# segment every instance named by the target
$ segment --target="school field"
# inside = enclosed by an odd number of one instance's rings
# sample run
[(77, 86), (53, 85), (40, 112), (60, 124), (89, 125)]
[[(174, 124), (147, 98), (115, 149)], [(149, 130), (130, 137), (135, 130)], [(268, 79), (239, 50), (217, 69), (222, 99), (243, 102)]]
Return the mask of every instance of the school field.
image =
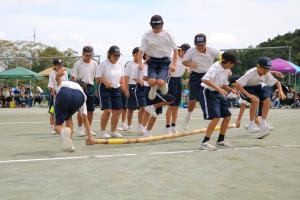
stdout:
[[(133, 199), (159, 199), (163, 200), (172, 199), (266, 199), (275, 200), (300, 199), (300, 110), (271, 110), (269, 121), (276, 127), (270, 136), (262, 140), (254, 139), (253, 135), (248, 134), (243, 127), (239, 129), (230, 129), (227, 138), (235, 147), (234, 149), (220, 150), (214, 152), (198, 151), (199, 143), (203, 136), (197, 135), (149, 143), (124, 145), (100, 145), (86, 146), (83, 138), (74, 137), (74, 143), (77, 150), (73, 153), (62, 152), (59, 136), (54, 136), (49, 133), (47, 108), (33, 108), (31, 109), (0, 109), (0, 200), (60, 200)], [(202, 114), (200, 110), (195, 110), (190, 129), (204, 128), (208, 122), (202, 120)], [(164, 125), (164, 119), (161, 115), (154, 129), (154, 135), (162, 134)], [(99, 131), (100, 110), (95, 113), (94, 130)], [(186, 110), (180, 110), (178, 128), (180, 128)], [(125, 137), (137, 137), (137, 133), (127, 133)], [(232, 109), (234, 120), (238, 111), (237, 109)], [(243, 123), (247, 121), (249, 117), (245, 117)], [(216, 140), (217, 134), (212, 139)], [(135, 119), (134, 124), (138, 123)]]

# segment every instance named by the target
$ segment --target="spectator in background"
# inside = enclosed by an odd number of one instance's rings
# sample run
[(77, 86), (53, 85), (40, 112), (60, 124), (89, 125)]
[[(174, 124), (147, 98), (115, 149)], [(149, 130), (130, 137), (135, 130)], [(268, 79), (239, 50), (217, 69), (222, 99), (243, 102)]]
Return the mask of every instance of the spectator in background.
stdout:
[(280, 108), (281, 103), (280, 105), (279, 91), (276, 89), (273, 94), (272, 99), (272, 108), (276, 108), (276, 109)]
[(24, 104), (28, 107), (32, 107), (33, 98), (33, 94), (30, 87), (26, 87), (28, 88), (25, 88), (25, 94), (26, 104)]
[(292, 108), (296, 107), (295, 106), (296, 98), (296, 93), (294, 89), (294, 87), (293, 89), (291, 85), (290, 87), (289, 85), (288, 90), (286, 94), (286, 98), (287, 96), (285, 103), (286, 105)]
[(3, 92), (2, 94), (3, 88), (0, 88), (0, 107), (4, 107), (5, 103), (4, 98)]
[(12, 101), (12, 94), (11, 96), (10, 88), (6, 86), (5, 85), (2, 91), (3, 99), (4, 99), (3, 103), (3, 107), (5, 107), (9, 108), (10, 104), (9, 106), (10, 101)]
[(14, 99), (17, 107), (19, 107), (21, 105), (20, 96), (21, 85), (19, 84), (18, 84), (14, 91)]

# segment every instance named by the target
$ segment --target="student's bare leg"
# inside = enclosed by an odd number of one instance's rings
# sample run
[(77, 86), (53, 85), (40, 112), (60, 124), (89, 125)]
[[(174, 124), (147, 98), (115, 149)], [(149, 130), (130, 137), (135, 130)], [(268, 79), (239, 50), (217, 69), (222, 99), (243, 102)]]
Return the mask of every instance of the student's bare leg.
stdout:
[(101, 131), (107, 130), (106, 129), (106, 128), (111, 112), (111, 110), (109, 109), (105, 109), (107, 110), (104, 110), (101, 117), (100, 124)]
[(227, 116), (229, 117), (224, 118), (221, 124), (220, 130), (220, 134), (223, 135), (227, 134), (226, 133), (230, 122), (231, 116)]
[(159, 88), (165, 85), (166, 83), (164, 80), (160, 79), (157, 80), (157, 85)]
[(88, 137), (89, 142), (91, 142), (95, 139), (94, 138), (92, 134), (91, 126), (88, 119), (88, 116), (83, 114), (82, 117), (82, 121), (86, 131), (86, 133)]
[(65, 121), (65, 126), (70, 128), (71, 130), (71, 135), (73, 135), (73, 121), (71, 116), (69, 119)]
[(156, 118), (155, 117), (151, 117), (148, 122), (146, 130), (149, 131), (151, 131), (156, 121)]
[(267, 117), (269, 112), (271, 102), (269, 98), (267, 99), (266, 99), (263, 101), (262, 114), (261, 118), (262, 116), (262, 120), (266, 120)]
[(189, 100), (188, 103), (188, 110), (187, 108), (188, 112), (192, 113), (190, 112), (194, 112), (193, 111), (195, 108), (195, 106), (197, 102), (197, 100)]
[(144, 115), (145, 113), (145, 109), (146, 108), (143, 107), (139, 108), (138, 117), (138, 121), (139, 125), (142, 124)]
[(123, 109), (122, 112), (122, 123), (125, 123), (126, 121), (127, 113), (127, 109)]
[(112, 110), (111, 126), (111, 131), (112, 133), (116, 131), (117, 126), (120, 115), (122, 111), (120, 110)]
[(166, 125), (170, 125), (172, 117), (173, 110), (173, 106), (168, 106), (166, 113)]
[(172, 124), (176, 124), (177, 120), (178, 111), (179, 107), (177, 106), (173, 106), (172, 117)]
[(143, 118), (142, 123), (144, 127), (146, 127), (148, 122), (150, 118), (150, 114), (147, 112), (145, 112)]
[(54, 120), (55, 122), (54, 118), (54, 114), (52, 112), (50, 115), (50, 126), (54, 128)]
[(240, 124), (243, 116), (244, 114), (244, 112), (246, 108), (246, 104), (242, 103), (240, 107), (240, 108), (237, 120), (236, 121), (236, 127), (239, 128), (240, 128)]
[(127, 111), (127, 118), (128, 126), (131, 126), (132, 122), (133, 114), (133, 110), (129, 109)]
[(91, 126), (93, 119), (93, 112), (88, 111), (87, 113), (87, 117), (90, 124)]
[(250, 121), (253, 121), (254, 123), (255, 119), (257, 110), (259, 103), (259, 101), (252, 101), (250, 107)]
[(214, 131), (214, 130), (218, 123), (220, 119), (218, 118), (213, 118), (210, 122), (208, 126), (206, 131), (206, 135), (205, 136), (209, 138), (210, 138), (212, 134)]
[(82, 118), (80, 113), (78, 111), (77, 113), (77, 117), (78, 127), (81, 127), (82, 125)]
[(149, 78), (148, 83), (150, 87), (154, 87), (157, 83), (157, 80), (155, 79), (150, 79)]

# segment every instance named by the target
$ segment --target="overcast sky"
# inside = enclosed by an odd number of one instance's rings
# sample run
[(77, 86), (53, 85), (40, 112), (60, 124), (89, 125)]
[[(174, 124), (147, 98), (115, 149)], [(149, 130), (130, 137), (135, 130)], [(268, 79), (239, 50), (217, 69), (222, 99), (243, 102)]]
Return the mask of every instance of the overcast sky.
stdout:
[(296, 0), (200, 0), (152, 0), (148, 1), (138, 0), (115, 0), (111, 1), (93, 0), (0, 0), (0, 38), (10, 40), (33, 40), (33, 30), (36, 29), (37, 41), (64, 50), (69, 47), (81, 53), (82, 46), (88, 44), (93, 46), (96, 54), (104, 55), (110, 45), (119, 45), (124, 56), (129, 56), (132, 48), (139, 45), (143, 33), (150, 29), (149, 23), (151, 15), (160, 14), (165, 22), (165, 29), (172, 33), (178, 45), (187, 42), (192, 44), (194, 35), (201, 32), (206, 34), (208, 39), (208, 45), (217, 48), (240, 48), (255, 45), (272, 37), (300, 28), (300, 1)]

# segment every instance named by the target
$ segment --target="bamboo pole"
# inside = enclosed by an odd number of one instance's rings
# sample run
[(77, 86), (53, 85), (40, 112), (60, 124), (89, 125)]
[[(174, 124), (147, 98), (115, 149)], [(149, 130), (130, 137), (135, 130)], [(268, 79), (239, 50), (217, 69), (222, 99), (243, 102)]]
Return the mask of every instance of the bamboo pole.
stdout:
[[(199, 129), (191, 131), (186, 131), (175, 134), (169, 134), (153, 136), (148, 137), (132, 138), (123, 138), (103, 139), (96, 139), (94, 143), (92, 143), (88, 140), (86, 140), (86, 144), (88, 145), (99, 144), (123, 144), (142, 143), (151, 142), (169, 139), (171, 139), (188, 136), (198, 134), (204, 133), (206, 132), (206, 128), (202, 129)], [(236, 125), (234, 124), (230, 124), (228, 128), (236, 128)], [(216, 131), (220, 130), (220, 127), (216, 127), (214, 131)]]

